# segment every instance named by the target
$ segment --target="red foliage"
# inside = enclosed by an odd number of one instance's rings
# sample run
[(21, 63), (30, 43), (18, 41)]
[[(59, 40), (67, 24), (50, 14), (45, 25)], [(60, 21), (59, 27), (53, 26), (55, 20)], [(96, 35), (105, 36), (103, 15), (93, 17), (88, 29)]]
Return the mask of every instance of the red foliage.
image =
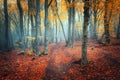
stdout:
[[(89, 64), (87, 65), (81, 65), (74, 62), (80, 60), (81, 56), (81, 43), (80, 41), (76, 41), (75, 43), (75, 47), (74, 48), (66, 47), (64, 42), (61, 42), (56, 44), (54, 43), (49, 45), (49, 55), (47, 56), (40, 56), (40, 57), (25, 55), (17, 55), (17, 51), (19, 50), (14, 50), (10, 52), (0, 52), (0, 80), (43, 80), (84, 80), (88, 79), (89, 80), (116, 80), (120, 79), (120, 53), (119, 48), (120, 50), (120, 45), (118, 45), (120, 41), (120, 40), (112, 40), (113, 45), (108, 46), (104, 46), (100, 44), (95, 43), (95, 42), (90, 40), (88, 46), (88, 50), (87, 48), (88, 54)], [(43, 50), (43, 46), (40, 48), (42, 52)], [(29, 50), (26, 51), (29, 52)]]

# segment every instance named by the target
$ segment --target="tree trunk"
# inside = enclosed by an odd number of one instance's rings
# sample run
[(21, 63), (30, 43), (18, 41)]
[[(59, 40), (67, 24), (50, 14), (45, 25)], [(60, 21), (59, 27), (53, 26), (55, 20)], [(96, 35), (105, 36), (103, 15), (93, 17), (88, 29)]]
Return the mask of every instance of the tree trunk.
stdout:
[(64, 28), (63, 24), (58, 13), (58, 11), (57, 0), (55, 0), (56, 6), (56, 14), (58, 17), (58, 19), (61, 25), (63, 33), (65, 40), (66, 44), (67, 42), (67, 41)]
[(56, 44), (58, 41), (57, 37), (58, 39), (57, 35), (58, 37), (58, 30), (57, 26), (58, 28), (57, 24), (57, 20), (55, 20), (56, 28)]
[(119, 22), (117, 30), (117, 39), (119, 39), (120, 37), (120, 13), (119, 16)]
[(110, 36), (109, 27), (109, 23), (107, 19), (107, 15), (108, 3), (109, 0), (106, 0), (105, 3), (105, 11), (104, 20), (104, 24), (105, 36), (107, 46), (109, 43), (110, 45)]
[(89, 7), (90, 3), (89, 5), (89, 0), (85, 0), (84, 3), (84, 23), (83, 30), (83, 34), (82, 47), (82, 55), (81, 64), (87, 64), (88, 63), (87, 54), (87, 38), (88, 34), (87, 36), (87, 31), (89, 23), (89, 17), (90, 19), (89, 13), (89, 9), (90, 5)]
[(48, 16), (48, 0), (45, 0), (45, 17), (44, 22), (45, 28), (44, 41), (44, 54), (48, 54), (48, 31), (49, 27)]
[(40, 17), (40, 0), (37, 0), (36, 3), (36, 40), (35, 41), (36, 45), (36, 49), (35, 47), (36, 51), (36, 56), (39, 56), (41, 54), (40, 51), (40, 46), (39, 48), (40, 44), (40, 40), (39, 36), (40, 32), (40, 20), (41, 22)]
[(74, 42), (75, 34), (75, 4), (74, 0), (73, 0), (72, 13), (72, 48), (74, 46)]
[(8, 51), (9, 49), (9, 27), (8, 14), (7, 4), (7, 0), (4, 0), (4, 9), (5, 19), (4, 23), (5, 27), (5, 41), (6, 39), (5, 43), (5, 47)]
[(97, 29), (96, 31), (97, 25), (97, 13), (98, 12), (94, 11), (94, 25), (93, 30), (94, 40), (97, 41)]
[(96, 6), (97, 4), (97, 0), (93, 0), (94, 8), (94, 14), (93, 12), (94, 16), (94, 21), (93, 34), (94, 40), (97, 41), (97, 30), (96, 32), (97, 24), (97, 10)]
[(71, 46), (71, 42), (72, 44), (71, 40), (72, 34), (71, 29), (72, 31), (71, 19), (71, 7), (68, 11), (68, 35), (67, 46)]
[(23, 19), (23, 10), (21, 5), (20, 0), (17, 0), (17, 4), (19, 11), (20, 15), (19, 13), (20, 17), (20, 25), (21, 37), (21, 49), (22, 49), (21, 53), (24, 53), (25, 51), (25, 47), (24, 43), (25, 45), (24, 40), (24, 32)]
[[(37, 9), (35, 9), (36, 2), (35, 4), (34, 0), (28, 0), (28, 27), (29, 25), (29, 19), (31, 22), (31, 39), (32, 37), (30, 48), (31, 51), (35, 52), (35, 47), (36, 47), (35, 43), (35, 39), (34, 39), (36, 35), (36, 25), (37, 21), (35, 24), (34, 20), (35, 18), (36, 19), (34, 14), (30, 14)], [(35, 20), (35, 21), (36, 21), (37, 20)]]

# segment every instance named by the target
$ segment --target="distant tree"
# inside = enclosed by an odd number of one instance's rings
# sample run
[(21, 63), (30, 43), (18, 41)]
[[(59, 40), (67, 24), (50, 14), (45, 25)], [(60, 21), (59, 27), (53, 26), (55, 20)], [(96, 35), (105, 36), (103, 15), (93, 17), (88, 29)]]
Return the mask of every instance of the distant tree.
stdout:
[[(54, 5), (51, 5), (52, 8), (54, 12), (54, 15), (57, 16), (58, 19), (61, 25), (61, 26), (63, 33), (66, 44), (67, 42), (67, 41), (65, 33), (64, 26), (61, 19), (60, 20), (60, 16), (58, 10), (59, 10), (58, 7), (58, 3), (57, 2), (59, 1), (56, 0), (51, 1), (54, 2)], [(57, 29), (58, 25), (57, 27), (57, 21), (55, 22), (56, 24), (56, 31), (59, 31)]]
[(72, 3), (72, 16), (71, 14), (72, 20), (72, 48), (74, 45), (75, 33), (75, 0), (73, 0)]
[(119, 16), (119, 21), (117, 31), (117, 39), (119, 39), (120, 37), (120, 13)]
[[(71, 46), (72, 44), (72, 19), (71, 16), (72, 18), (71, 13), (72, 15), (72, 10), (71, 6), (69, 7), (68, 5), (68, 35), (67, 46)], [(72, 2), (72, 0), (67, 0), (66, 4), (68, 2), (70, 5)]]
[(99, 27), (100, 23), (101, 25), (100, 21), (101, 22), (100, 20), (102, 19), (102, 15), (104, 10), (103, 11), (104, 6), (102, 6), (103, 2), (104, 1), (98, 0), (91, 0), (91, 4), (92, 4), (91, 8), (92, 10), (91, 17), (92, 21), (91, 19), (91, 24), (90, 31), (91, 29), (90, 33), (91, 37), (92, 38), (97, 42), (99, 42), (99, 35), (98, 37), (99, 32), (98, 34), (99, 30), (98, 31)]
[(98, 41), (97, 40), (97, 29), (96, 31), (97, 25), (97, 10), (98, 12), (97, 7), (97, 0), (93, 0), (93, 2), (94, 8), (93, 6), (94, 14), (93, 12), (94, 18), (94, 23), (93, 32), (94, 40)]
[(56, 28), (56, 44), (58, 41), (58, 29), (57, 20), (55, 20)]
[[(35, 37), (35, 27), (34, 20), (33, 20), (35, 15), (31, 13), (34, 13), (35, 7), (35, 5), (34, 0), (28, 0), (28, 28), (31, 21), (31, 31), (32, 35), (31, 33), (31, 38)], [(35, 49), (34, 46), (34, 40), (32, 38), (31, 43), (30, 49), (33, 51)], [(29, 34), (28, 36), (30, 36)]]
[[(73, 47), (74, 45), (74, 41), (75, 35), (74, 37), (75, 31), (75, 1), (73, 0), (68, 0), (65, 2), (69, 4), (67, 5), (68, 13), (68, 35), (67, 46), (69, 46)], [(72, 5), (71, 6), (71, 4), (72, 4)]]
[(83, 0), (84, 4), (84, 20), (83, 29), (83, 33), (82, 46), (82, 53), (81, 64), (87, 64), (88, 63), (87, 54), (87, 39), (88, 33), (87, 33), (89, 22), (90, 15), (89, 14), (90, 7), (89, 0)]

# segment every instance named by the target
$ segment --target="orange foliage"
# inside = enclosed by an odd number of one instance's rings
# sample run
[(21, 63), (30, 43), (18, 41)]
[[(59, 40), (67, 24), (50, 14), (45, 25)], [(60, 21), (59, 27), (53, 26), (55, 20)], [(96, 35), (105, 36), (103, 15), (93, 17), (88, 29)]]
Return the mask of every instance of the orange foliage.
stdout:
[(29, 56), (33, 55), (33, 53), (30, 49), (26, 49), (25, 53), (28, 55), (31, 55)]

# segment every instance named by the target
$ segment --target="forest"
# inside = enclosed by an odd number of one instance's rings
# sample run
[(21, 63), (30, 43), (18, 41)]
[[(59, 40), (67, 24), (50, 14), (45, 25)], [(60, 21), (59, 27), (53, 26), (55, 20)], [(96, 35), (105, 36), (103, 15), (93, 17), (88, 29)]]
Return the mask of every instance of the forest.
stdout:
[(0, 0), (0, 80), (119, 80), (120, 78), (120, 0)]

